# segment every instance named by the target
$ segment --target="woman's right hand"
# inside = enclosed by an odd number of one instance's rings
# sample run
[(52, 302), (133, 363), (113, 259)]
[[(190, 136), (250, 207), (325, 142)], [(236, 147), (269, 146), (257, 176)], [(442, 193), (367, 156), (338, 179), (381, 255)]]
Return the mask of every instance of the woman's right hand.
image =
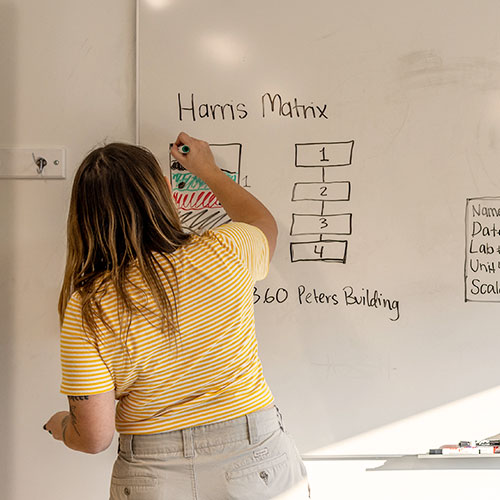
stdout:
[[(180, 133), (171, 149), (171, 154), (183, 167), (206, 183), (231, 219), (236, 222), (243, 222), (258, 227), (265, 235), (269, 244), (269, 255), (271, 259), (275, 247), (278, 229), (274, 218), (267, 208), (255, 197), (217, 167), (212, 153), (208, 144), (192, 137), (184, 132)], [(190, 147), (188, 154), (181, 153), (178, 148), (183, 145)]]
[[(194, 138), (183, 132), (181, 132), (175, 142), (171, 149), (172, 156), (187, 170), (201, 179), (204, 180), (207, 174), (219, 170), (215, 163), (213, 155), (207, 142)], [(186, 154), (181, 153), (178, 148), (184, 145), (189, 146), (189, 152)]]

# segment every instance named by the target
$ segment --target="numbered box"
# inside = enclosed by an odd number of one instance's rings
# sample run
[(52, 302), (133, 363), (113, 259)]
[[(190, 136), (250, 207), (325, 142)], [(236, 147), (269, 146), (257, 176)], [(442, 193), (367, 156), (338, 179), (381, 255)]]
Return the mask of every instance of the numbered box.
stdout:
[(350, 182), (344, 181), (338, 182), (323, 182), (321, 183), (313, 182), (295, 183), (292, 194), (292, 201), (349, 201), (350, 199), (351, 187)]
[(301, 214), (292, 214), (292, 218), (291, 235), (303, 235), (326, 234), (351, 235), (352, 230), (352, 214), (319, 215)]
[(347, 256), (347, 241), (337, 240), (318, 240), (320, 241), (304, 242), (295, 242), (290, 244), (290, 248), (291, 262), (308, 261), (332, 262), (345, 264)]
[(309, 143), (300, 143), (295, 145), (295, 163), (296, 167), (338, 167), (351, 165), (354, 145), (354, 141), (349, 141), (345, 142)]

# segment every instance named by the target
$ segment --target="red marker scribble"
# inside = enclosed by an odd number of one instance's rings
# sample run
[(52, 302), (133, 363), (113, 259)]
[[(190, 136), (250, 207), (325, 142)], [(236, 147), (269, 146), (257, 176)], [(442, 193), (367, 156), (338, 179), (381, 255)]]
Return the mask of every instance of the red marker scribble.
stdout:
[(201, 210), (209, 208), (220, 208), (221, 206), (214, 194), (210, 191), (204, 191), (186, 192), (174, 191), (173, 196), (178, 208), (182, 210)]

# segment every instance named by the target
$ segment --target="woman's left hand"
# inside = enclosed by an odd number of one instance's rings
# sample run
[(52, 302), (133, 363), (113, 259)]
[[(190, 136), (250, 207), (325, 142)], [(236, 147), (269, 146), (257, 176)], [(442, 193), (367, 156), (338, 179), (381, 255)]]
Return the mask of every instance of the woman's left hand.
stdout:
[(43, 427), (47, 431), (52, 435), (54, 439), (63, 441), (63, 427), (62, 423), (64, 419), (70, 415), (68, 411), (61, 411), (56, 413), (55, 413)]

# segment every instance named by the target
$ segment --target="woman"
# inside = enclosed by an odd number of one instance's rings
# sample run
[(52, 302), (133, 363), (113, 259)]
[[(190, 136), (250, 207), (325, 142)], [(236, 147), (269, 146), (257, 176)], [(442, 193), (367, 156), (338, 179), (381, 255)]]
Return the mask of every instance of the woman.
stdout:
[[(169, 187), (154, 156), (142, 147), (114, 143), (91, 152), (79, 167), (74, 182), (68, 220), (68, 251), (65, 276), (60, 298), (62, 381), (61, 392), (68, 396), (69, 412), (55, 413), (43, 427), (72, 449), (95, 454), (110, 446), (115, 428), (120, 433), (119, 453), (112, 472), (111, 499), (235, 499), (308, 498), (305, 469), (294, 445), (283, 426), (258, 359), (253, 313), (253, 282), (265, 277), (276, 244), (277, 226), (270, 212), (255, 198), (224, 174), (216, 165), (208, 144), (181, 133), (171, 151), (174, 158), (208, 185), (233, 221), (201, 235), (184, 233)], [(188, 154), (178, 152), (181, 145), (189, 146)]]

